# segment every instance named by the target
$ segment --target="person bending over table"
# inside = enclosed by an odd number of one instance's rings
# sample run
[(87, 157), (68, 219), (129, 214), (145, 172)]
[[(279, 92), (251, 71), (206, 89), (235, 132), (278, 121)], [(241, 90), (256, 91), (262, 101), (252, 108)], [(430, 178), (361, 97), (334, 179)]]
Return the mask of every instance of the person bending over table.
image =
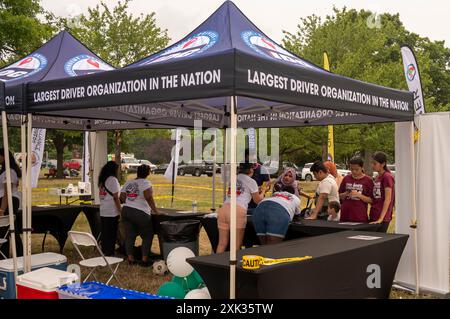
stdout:
[[(18, 191), (19, 179), (21, 176), (21, 171), (14, 157), (11, 152), (8, 152), (7, 157), (9, 155), (11, 180), (12, 200), (13, 205), (12, 210), (13, 213), (16, 217), (20, 204), (20, 195)], [(2, 147), (0, 150), (0, 163), (1, 167), (0, 172), (0, 216), (10, 215), (9, 214), (11, 210), (8, 206), (7, 193), (5, 158), (5, 151)], [(15, 220), (15, 231), (16, 229), (15, 237), (17, 256), (23, 256), (23, 248), (21, 238), (18, 232), (18, 220)], [(9, 240), (1, 246), (1, 251), (5, 256), (9, 256), (10, 246), (10, 242)], [(4, 237), (9, 228), (10, 227), (5, 227), (0, 230), (0, 238)]]
[(337, 184), (333, 176), (328, 173), (326, 166), (320, 161), (313, 164), (310, 169), (316, 179), (320, 182), (318, 186), (316, 191), (315, 202), (315, 208), (311, 211), (311, 215), (305, 219), (314, 219), (321, 218), (327, 219), (328, 215), (327, 211), (328, 203), (332, 201), (339, 201), (338, 189)]
[[(236, 246), (239, 250), (242, 244), (247, 220), (247, 211), (249, 202), (253, 199), (255, 203), (259, 203), (263, 198), (262, 190), (260, 191), (256, 182), (251, 177), (253, 173), (253, 164), (247, 162), (239, 164), (239, 172), (237, 176), (236, 189), (236, 207), (237, 233)], [(221, 253), (225, 251), (228, 245), (230, 237), (230, 214), (231, 210), (230, 201), (230, 189), (229, 187), (227, 197), (222, 206), (218, 211), (217, 220), (219, 232), (219, 240), (216, 253)]]
[[(269, 174), (268, 170), (257, 161), (256, 163), (252, 163), (253, 165), (253, 173), (252, 177), (256, 182), (259, 188), (259, 191), (264, 194), (270, 190), (271, 186), (270, 174)], [(257, 205), (252, 199), (248, 206), (247, 215), (252, 215), (253, 212)], [(245, 162), (249, 162), (249, 149), (245, 149)]]
[(296, 196), (294, 187), (290, 186), (281, 186), (277, 183), (274, 187), (274, 192), (272, 197), (266, 198), (261, 201), (255, 210), (253, 217), (253, 225), (262, 245), (280, 243), (284, 238), (288, 230), (290, 222), (291, 222), (295, 214), (299, 213), (300, 203), (300, 198)]
[(371, 209), (369, 216), (371, 224), (381, 224), (377, 231), (380, 232), (387, 232), (392, 217), (393, 207), (395, 199), (395, 181), (393, 176), (387, 167), (387, 155), (382, 152), (375, 152), (372, 157), (372, 167), (374, 171), (378, 172), (378, 175), (375, 180), (374, 184)]
[(342, 202), (341, 213), (341, 222), (358, 222), (367, 223), (369, 222), (368, 215), (368, 204), (372, 202), (373, 187), (374, 185), (373, 180), (368, 176), (364, 174), (363, 169), (364, 163), (361, 157), (354, 157), (350, 159), (350, 168), (351, 174), (345, 176), (339, 188), (339, 195)]
[(117, 180), (119, 165), (114, 161), (108, 161), (102, 168), (98, 180), (100, 203), (101, 231), (101, 244), (103, 253), (107, 256), (114, 256), (115, 246), (117, 238), (118, 226), (121, 209), (121, 205), (119, 196), (120, 192), (120, 185), (118, 179)]
[(144, 164), (138, 167), (136, 179), (132, 180), (126, 182), (121, 191), (120, 197), (124, 204), (122, 210), (122, 220), (125, 230), (125, 248), (129, 264), (136, 264), (133, 253), (136, 237), (139, 235), (142, 239), (142, 260), (139, 265), (146, 267), (151, 266), (148, 256), (150, 254), (153, 237), (153, 231), (151, 213), (158, 213), (153, 196), (153, 191), (152, 184), (146, 179), (150, 173), (150, 167)]
[[(278, 184), (278, 189), (284, 187), (289, 187), (287, 186), (293, 187), (295, 191), (295, 195), (299, 197), (300, 196), (307, 197), (305, 198), (311, 199), (310, 195), (302, 191), (298, 182), (296, 179), (296, 173), (295, 169), (291, 168), (286, 168), (282, 174), (278, 177), (276, 184)], [(275, 190), (275, 184), (274, 186), (274, 192)]]

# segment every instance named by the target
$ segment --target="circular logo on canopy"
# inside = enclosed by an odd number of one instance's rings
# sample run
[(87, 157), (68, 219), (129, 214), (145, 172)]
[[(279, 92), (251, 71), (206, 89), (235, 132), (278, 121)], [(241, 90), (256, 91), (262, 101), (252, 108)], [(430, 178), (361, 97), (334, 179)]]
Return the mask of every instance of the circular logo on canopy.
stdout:
[(64, 68), (65, 72), (70, 76), (78, 76), (83, 75), (105, 71), (112, 70), (113, 68), (96, 57), (88, 55), (82, 54), (84, 55), (79, 55), (72, 58), (65, 63)]
[(1, 70), (0, 71), (0, 81), (12, 81), (25, 78), (30, 76), (44, 69), (47, 65), (47, 61), (46, 57), (38, 53), (34, 53), (30, 55), (7, 67)]
[(256, 52), (264, 56), (268, 57), (272, 59), (291, 63), (305, 67), (314, 68), (314, 66), (299, 58), (294, 55), (281, 47), (266, 37), (254, 31), (249, 30), (241, 33), (241, 37), (246, 44), (248, 46)]
[(413, 64), (409, 64), (407, 68), (407, 77), (409, 81), (413, 81), (415, 77), (416, 73), (416, 69), (414, 65)]
[(151, 64), (184, 57), (195, 55), (204, 52), (216, 44), (219, 38), (219, 34), (214, 31), (205, 31), (197, 34), (191, 37), (171, 48), (165, 51), (157, 56), (143, 62), (139, 65), (144, 65)]

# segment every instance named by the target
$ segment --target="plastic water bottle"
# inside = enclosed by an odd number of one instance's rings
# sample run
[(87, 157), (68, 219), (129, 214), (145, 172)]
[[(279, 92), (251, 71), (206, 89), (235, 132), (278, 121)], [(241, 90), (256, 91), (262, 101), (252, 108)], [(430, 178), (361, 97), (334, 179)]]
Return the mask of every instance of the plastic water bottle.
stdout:
[(192, 211), (193, 213), (197, 213), (197, 202), (195, 199), (192, 203)]

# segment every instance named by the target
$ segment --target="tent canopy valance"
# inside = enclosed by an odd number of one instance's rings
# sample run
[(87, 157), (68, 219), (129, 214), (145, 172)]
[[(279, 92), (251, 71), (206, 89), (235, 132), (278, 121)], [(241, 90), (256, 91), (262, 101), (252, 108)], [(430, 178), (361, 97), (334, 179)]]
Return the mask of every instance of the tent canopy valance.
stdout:
[(193, 120), (203, 120), (206, 127), (228, 127), (229, 96), (237, 96), (236, 110), (238, 115), (238, 125), (242, 127), (280, 127), (291, 126), (409, 121), (413, 119), (413, 94), (409, 92), (378, 86), (331, 73), (287, 51), (270, 39), (261, 31), (231, 2), (227, 1), (204, 22), (182, 40), (167, 48), (122, 69), (62, 79), (28, 83), (26, 90), (27, 101), (23, 110), (34, 114), (133, 122), (164, 127), (182, 126), (193, 127)]

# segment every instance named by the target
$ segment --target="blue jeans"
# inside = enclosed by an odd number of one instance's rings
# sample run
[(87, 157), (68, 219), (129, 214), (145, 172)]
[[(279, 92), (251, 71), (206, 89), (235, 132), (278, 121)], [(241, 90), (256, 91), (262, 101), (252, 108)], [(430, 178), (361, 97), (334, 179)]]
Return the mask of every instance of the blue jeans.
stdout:
[(275, 237), (284, 238), (287, 232), (290, 222), (290, 216), (286, 209), (279, 204), (271, 201), (262, 201), (253, 212), (253, 222), (256, 232), (258, 236), (271, 236)]

